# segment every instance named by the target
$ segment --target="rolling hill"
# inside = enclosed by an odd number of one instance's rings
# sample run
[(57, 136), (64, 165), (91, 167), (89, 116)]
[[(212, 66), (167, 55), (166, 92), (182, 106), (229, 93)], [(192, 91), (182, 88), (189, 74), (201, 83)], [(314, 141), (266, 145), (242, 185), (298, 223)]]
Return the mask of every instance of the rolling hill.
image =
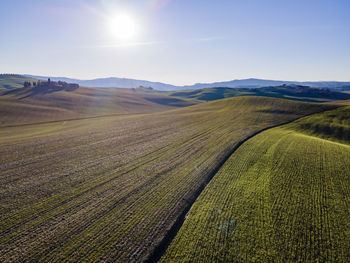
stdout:
[(88, 80), (83, 80), (71, 78), (63, 77), (51, 77), (43, 76), (25, 75), (25, 76), (34, 78), (42, 80), (46, 80), (50, 78), (54, 81), (63, 81), (71, 83), (76, 83), (80, 85), (85, 87), (114, 88), (137, 88), (141, 86), (146, 87), (151, 87), (157, 90), (161, 90), (166, 91), (179, 89), (179, 87), (172, 85), (159, 82), (154, 82), (150, 81), (125, 78), (110, 77), (108, 78), (100, 78)]
[(321, 88), (332, 89), (341, 91), (350, 90), (350, 82), (325, 81), (307, 81), (303, 82), (297, 81), (270, 80), (251, 78), (249, 79), (244, 79), (228, 81), (209, 83), (199, 83), (192, 85), (184, 86), (185, 89), (198, 89), (218, 87), (241, 88), (257, 88), (269, 86), (294, 85), (303, 86), (307, 86), (315, 88)]
[(183, 225), (160, 262), (322, 262), (347, 262), (350, 257), (349, 215), (350, 157), (349, 118), (350, 106), (309, 116), (292, 123), (265, 131), (248, 140), (229, 158), (194, 204)]
[(33, 87), (3, 91), (0, 95), (0, 126), (24, 124), (37, 122), (54, 121), (66, 119), (72, 119), (94, 117), (103, 115), (147, 113), (167, 110), (196, 104), (197, 102), (192, 100), (177, 98), (155, 93), (151, 93), (141, 89), (122, 89), (86, 88), (80, 87), (74, 90), (58, 89), (53, 89)]
[[(216, 171), (240, 143), (261, 130), (310, 114), (333, 108), (333, 106), (259, 97), (241, 97), (221, 100), (149, 114), (127, 114), (66, 121), (53, 121), (45, 123), (0, 128), (0, 262), (79, 262), (83, 261), (96, 262), (138, 262), (151, 259), (178, 219), (188, 209)], [(69, 94), (65, 91), (27, 97), (22, 100), (34, 100), (45, 107), (49, 96), (55, 96), (55, 102), (65, 106), (67, 111), (84, 112), (110, 103), (111, 93), (105, 90), (83, 89), (79, 88)], [(143, 92), (137, 100), (128, 101), (135, 107), (145, 108), (145, 96)], [(129, 99), (131, 91), (124, 94), (117, 90), (113, 98)], [(4, 96), (21, 96), (26, 95), (21, 93)], [(99, 94), (100, 98), (96, 100), (89, 98)], [(188, 235), (196, 234), (188, 231)]]
[[(350, 159), (349, 114), (350, 108), (309, 102), (329, 102), (349, 99), (350, 94), (294, 85), (248, 89), (216, 88), (186, 91), (162, 92), (147, 88), (89, 88), (52, 81), (36, 86), (2, 90), (0, 94), (0, 200), (0, 262), (30, 261), (34, 262), (127, 261), (169, 262), (178, 261), (306, 261), (306, 249), (310, 257), (320, 260), (341, 261), (348, 257), (348, 244), (346, 219), (349, 215), (347, 211), (348, 163)], [(186, 216), (183, 226), (177, 231)], [(289, 125), (278, 126), (293, 121)]]
[(22, 88), (25, 81), (31, 81), (29, 82), (37, 81), (36, 79), (22, 75), (14, 74), (0, 74), (0, 91), (3, 89), (7, 90), (19, 88)]
[(335, 110), (329, 111), (319, 114), (315, 114), (310, 116), (294, 122), (290, 127), (294, 129), (295, 131), (329, 140), (347, 144), (350, 144), (350, 106), (342, 107)]
[(325, 81), (307, 82), (275, 80), (269, 80), (252, 78), (210, 83), (199, 83), (191, 85), (179, 86), (156, 82), (141, 80), (126, 78), (119, 78), (115, 77), (94, 79), (90, 80), (84, 80), (62, 77), (44, 76), (26, 75), (24, 76), (44, 80), (50, 78), (55, 81), (64, 81), (73, 83), (77, 83), (82, 86), (89, 87), (108, 87), (131, 88), (136, 88), (140, 86), (151, 87), (157, 90), (162, 91), (187, 90), (219, 87), (240, 88), (257, 88), (269, 86), (279, 86), (284, 84), (291, 85), (297, 85), (308, 86), (316, 88), (324, 88), (333, 89), (339, 91), (350, 91), (350, 82)]
[(194, 90), (184, 91), (178, 91), (168, 92), (169, 95), (176, 97), (198, 99), (196, 100), (209, 101), (216, 100), (224, 98), (242, 96), (261, 96), (270, 97), (281, 98), (300, 101), (319, 102), (324, 102), (336, 100), (346, 100), (350, 99), (350, 95), (346, 93), (339, 92), (322, 89), (318, 89), (305, 86), (291, 85), (283, 85), (279, 86), (256, 88), (252, 89), (226, 88), (223, 87), (219, 88), (211, 88)]

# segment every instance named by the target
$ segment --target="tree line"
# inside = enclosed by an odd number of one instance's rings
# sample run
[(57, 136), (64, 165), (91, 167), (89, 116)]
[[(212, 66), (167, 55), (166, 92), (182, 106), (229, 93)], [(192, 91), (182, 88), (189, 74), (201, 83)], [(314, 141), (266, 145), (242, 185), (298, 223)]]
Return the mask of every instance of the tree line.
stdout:
[(56, 81), (51, 81), (51, 80), (49, 77), (47, 81), (42, 81), (40, 80), (31, 82), (29, 81), (25, 81), (24, 84), (24, 88), (34, 87), (39, 88), (46, 88), (48, 89), (57, 88), (69, 90), (73, 90), (79, 88), (79, 85), (74, 83), (69, 83), (62, 81), (54, 82)]

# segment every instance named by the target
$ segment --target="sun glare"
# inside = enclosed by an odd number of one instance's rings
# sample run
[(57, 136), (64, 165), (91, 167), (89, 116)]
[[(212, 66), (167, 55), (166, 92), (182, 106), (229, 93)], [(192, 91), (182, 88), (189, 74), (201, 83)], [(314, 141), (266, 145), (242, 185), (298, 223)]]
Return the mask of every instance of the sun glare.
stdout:
[(136, 23), (135, 21), (130, 15), (126, 14), (119, 14), (112, 17), (109, 22), (109, 27), (112, 34), (114, 36), (119, 39), (124, 40), (130, 39), (131, 38), (135, 36), (137, 29)]

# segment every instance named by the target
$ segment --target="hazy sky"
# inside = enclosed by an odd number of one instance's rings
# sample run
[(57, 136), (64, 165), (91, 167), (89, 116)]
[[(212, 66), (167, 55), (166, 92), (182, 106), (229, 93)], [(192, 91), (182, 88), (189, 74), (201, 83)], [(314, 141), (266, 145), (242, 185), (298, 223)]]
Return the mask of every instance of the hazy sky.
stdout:
[[(337, 80), (350, 81), (350, 0), (344, 0), (132, 0), (124, 1), (113, 0), (0, 0), (0, 73), (23, 73), (40, 75), (63, 76), (86, 79), (111, 76), (126, 77), (177, 84), (190, 84), (196, 82), (209, 82), (254, 77), (258, 78), (292, 80)], [(120, 38), (113, 28), (118, 26), (110, 22), (116, 17), (127, 16), (132, 24), (120, 25), (126, 30), (133, 26), (132, 35), (127, 38)]]

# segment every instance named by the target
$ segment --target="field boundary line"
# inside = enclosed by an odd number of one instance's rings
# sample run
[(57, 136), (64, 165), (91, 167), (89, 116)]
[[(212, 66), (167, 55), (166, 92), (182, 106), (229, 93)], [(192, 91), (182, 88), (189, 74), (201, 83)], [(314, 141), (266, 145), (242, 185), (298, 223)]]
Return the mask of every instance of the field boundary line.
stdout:
[(185, 220), (188, 213), (200, 195), (217, 173), (231, 156), (238, 150), (240, 146), (257, 135), (267, 130), (278, 127), (283, 126), (308, 116), (319, 113), (324, 111), (320, 111), (295, 118), (291, 120), (277, 124), (272, 125), (259, 130), (253, 133), (244, 139), (240, 141), (220, 160), (216, 166), (209, 174), (207, 179), (201, 184), (196, 192), (194, 192), (193, 196), (187, 200), (187, 205), (184, 210), (177, 218), (168, 230), (166, 234), (163, 239), (159, 241), (152, 252), (148, 255), (144, 261), (146, 263), (159, 262), (159, 261), (165, 253), (167, 249), (174, 239), (181, 228)]

